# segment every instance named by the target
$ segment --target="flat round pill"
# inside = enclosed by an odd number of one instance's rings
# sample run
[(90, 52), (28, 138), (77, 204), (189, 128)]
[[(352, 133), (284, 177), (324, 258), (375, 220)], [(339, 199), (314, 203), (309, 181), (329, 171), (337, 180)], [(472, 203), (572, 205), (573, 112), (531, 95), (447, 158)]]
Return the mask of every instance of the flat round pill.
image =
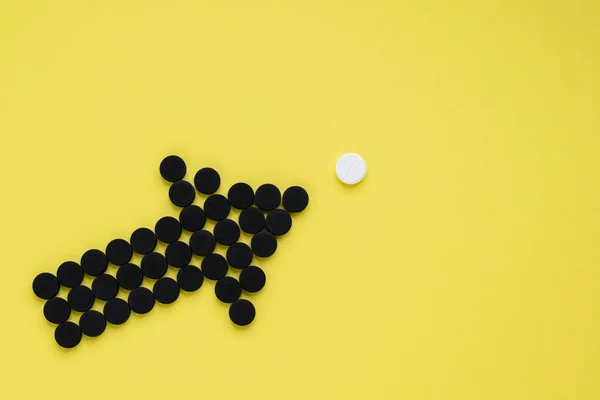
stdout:
[(97, 276), (105, 272), (108, 265), (108, 260), (105, 254), (101, 251), (96, 249), (92, 249), (85, 252), (81, 259), (81, 266), (86, 274), (93, 276)]
[(162, 277), (166, 272), (168, 268), (166, 258), (162, 254), (155, 252), (147, 254), (142, 258), (141, 265), (141, 269), (144, 275), (149, 278), (153, 279), (157, 279)]
[(194, 178), (194, 184), (196, 188), (200, 193), (207, 194), (212, 194), (216, 192), (219, 187), (221, 182), (219, 174), (212, 168), (207, 167), (199, 170), (196, 174)]
[(174, 242), (169, 244), (166, 249), (165, 254), (167, 262), (170, 265), (177, 268), (181, 268), (189, 264), (191, 260), (192, 256), (192, 252), (190, 248), (186, 243), (179, 241)]
[(241, 287), (239, 283), (235, 278), (231, 277), (225, 277), (218, 280), (215, 286), (215, 293), (217, 298), (221, 301), (225, 303), (231, 303), (235, 301), (240, 298), (241, 292)]
[(229, 264), (234, 268), (239, 269), (243, 269), (249, 266), (252, 261), (253, 257), (253, 253), (251, 249), (247, 244), (240, 242), (231, 245), (227, 250), (226, 254), (226, 258)]
[(152, 252), (155, 248), (157, 244), (157, 240), (156, 236), (153, 231), (147, 228), (139, 228), (133, 232), (130, 238), (130, 242), (133, 249), (136, 253), (141, 254), (146, 254)]
[(360, 155), (353, 153), (347, 153), (339, 158), (336, 164), (336, 174), (339, 180), (346, 184), (350, 184), (350, 185), (358, 183), (363, 180), (366, 174), (367, 170), (366, 162), (364, 160)]
[(188, 182), (183, 180), (172, 184), (169, 190), (169, 198), (173, 204), (179, 207), (185, 207), (189, 205), (194, 201), (195, 197), (195, 191), (192, 185)]
[(106, 327), (106, 320), (103, 314), (97, 311), (93, 310), (86, 311), (80, 318), (79, 323), (80, 330), (83, 334), (89, 337), (96, 337), (103, 333)]
[(263, 184), (256, 190), (255, 199), (257, 206), (263, 210), (268, 211), (272, 210), (278, 207), (281, 202), (281, 192), (275, 185), (271, 184)]
[(210, 254), (214, 251), (216, 244), (213, 234), (208, 231), (204, 230), (200, 230), (192, 234), (190, 238), (190, 247), (193, 253), (200, 256), (206, 256)]
[(128, 290), (132, 290), (140, 286), (143, 280), (143, 274), (141, 269), (135, 264), (130, 263), (123, 266), (121, 266), (117, 272), (116, 277), (118, 284), (123, 288)]
[(93, 280), (92, 285), (92, 291), (95, 297), (103, 301), (107, 301), (115, 297), (118, 293), (119, 285), (116, 279), (111, 275), (103, 274), (98, 276)]
[(270, 212), (269, 212), (266, 218), (266, 226), (269, 232), (270, 232), (274, 235), (278, 236), (286, 234), (291, 228), (292, 224), (292, 219), (288, 211), (281, 209), (276, 209)]
[(165, 243), (170, 243), (178, 240), (182, 232), (182, 228), (178, 220), (172, 217), (168, 216), (162, 218), (156, 223), (155, 228), (155, 232), (158, 239), (159, 240)]
[(123, 265), (127, 263), (131, 260), (132, 254), (132, 248), (129, 243), (125, 240), (121, 239), (115, 239), (108, 244), (106, 248), (106, 256), (109, 262), (113, 264), (118, 266)]
[(225, 219), (217, 222), (214, 228), (214, 235), (216, 242), (226, 246), (232, 245), (234, 243), (239, 239), (240, 235), (240, 230), (236, 222), (229, 219)]
[(206, 221), (206, 217), (202, 208), (193, 204), (182, 209), (180, 213), (179, 220), (183, 229), (191, 232), (195, 232), (203, 228)]
[(223, 220), (229, 215), (230, 209), (230, 205), (227, 199), (223, 196), (219, 194), (214, 194), (207, 198), (204, 204), (204, 209), (206, 216), (212, 220), (217, 221)]
[(69, 317), (71, 312), (71, 308), (66, 300), (58, 297), (54, 297), (46, 302), (44, 306), (43, 312), (46, 319), (50, 322), (55, 324), (59, 324), (66, 321)]
[(71, 289), (68, 294), (67, 298), (71, 309), (76, 311), (83, 312), (87, 311), (93, 306), (94, 302), (94, 295), (91, 289), (85, 286), (80, 285)]
[(177, 278), (177, 283), (181, 289), (187, 292), (192, 292), (197, 290), (203, 285), (204, 276), (201, 270), (197, 266), (189, 265), (182, 268), (178, 271)]
[(240, 182), (235, 184), (229, 189), (228, 194), (228, 200), (232, 207), (239, 209), (245, 209), (249, 207), (253, 204), (254, 200), (254, 192), (251, 186), (246, 183)]
[(170, 182), (176, 182), (183, 179), (186, 173), (186, 165), (184, 161), (179, 157), (175, 155), (171, 155), (163, 159), (160, 165), (160, 173), (162, 177), (166, 180)]
[(72, 322), (68, 321), (60, 324), (56, 327), (54, 337), (55, 335), (55, 340), (61, 347), (66, 348), (72, 348), (76, 346), (81, 341), (82, 335), (81, 331), (78, 325)]
[(255, 207), (251, 207), (246, 209), (245, 209), (240, 213), (239, 222), (240, 228), (245, 232), (251, 234), (255, 234), (261, 231), (265, 226), (265, 217), (263, 211)]
[(232, 322), (239, 326), (245, 326), (249, 324), (254, 320), (256, 313), (255, 307), (250, 301), (243, 299), (239, 299), (232, 303), (229, 310), (229, 315)]
[(260, 257), (268, 257), (272, 255), (276, 251), (277, 247), (277, 241), (274, 235), (269, 232), (264, 231), (258, 233), (254, 235), (251, 241), (251, 247), (254, 254)]
[(205, 257), (202, 262), (201, 267), (204, 276), (208, 279), (214, 280), (218, 280), (222, 278), (226, 275), (228, 269), (228, 265), (226, 260), (222, 255), (213, 253)]
[(299, 186), (294, 186), (287, 188), (283, 195), (282, 202), (284, 208), (290, 212), (294, 212), (295, 213), (303, 211), (307, 207), (309, 200), (308, 194), (305, 189)]
[(48, 300), (56, 296), (58, 293), (60, 287), (58, 279), (52, 274), (47, 272), (38, 274), (34, 279), (32, 286), (33, 291), (39, 298)]
[(152, 310), (154, 306), (155, 300), (153, 293), (148, 289), (143, 287), (140, 287), (135, 289), (129, 294), (128, 298), (128, 302), (130, 309), (134, 312), (138, 314), (145, 314)]
[(104, 315), (106, 320), (110, 323), (114, 325), (119, 325), (125, 323), (128, 319), (130, 315), (130, 308), (128, 304), (125, 300), (119, 298), (115, 298), (110, 300), (105, 304), (104, 309)]
[(61, 285), (62, 285), (68, 288), (72, 288), (81, 284), (84, 274), (83, 270), (79, 264), (72, 261), (68, 261), (61, 264), (58, 268), (57, 273), (57, 277)]
[(176, 281), (171, 278), (163, 277), (155, 282), (153, 289), (154, 296), (157, 301), (163, 304), (170, 304), (177, 300), (179, 293), (179, 286)]
[(240, 284), (243, 289), (248, 292), (253, 293), (260, 291), (264, 286), (266, 282), (266, 276), (263, 270), (256, 266), (249, 266), (242, 271), (240, 275)]

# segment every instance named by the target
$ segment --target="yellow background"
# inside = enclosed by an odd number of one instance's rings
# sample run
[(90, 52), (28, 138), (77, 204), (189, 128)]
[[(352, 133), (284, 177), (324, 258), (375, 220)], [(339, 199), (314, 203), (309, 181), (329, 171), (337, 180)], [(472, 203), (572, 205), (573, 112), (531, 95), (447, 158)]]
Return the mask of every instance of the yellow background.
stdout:
[[(133, 399), (217, 398), (224, 399), (600, 399), (600, 171), (598, 159), (600, 148), (600, 3), (594, 0), (400, 1), (395, 0), (211, 1), (47, 1), (3, 0), (0, 4), (0, 228), (3, 284), (0, 294), (0, 399)], [(312, 200), (272, 258), (259, 263), (269, 277), (264, 291), (250, 297), (257, 307), (257, 319), (246, 329), (236, 328), (214, 295), (214, 282), (206, 282), (199, 292), (182, 295), (175, 305), (160, 307), (94, 339), (85, 338), (73, 352), (60, 349), (53, 340), (53, 327), (42, 318), (43, 303), (30, 290), (34, 276), (118, 237), (127, 238), (136, 227), (153, 225), (160, 216), (177, 214), (157, 169), (161, 159), (172, 152), (186, 159), (189, 179), (202, 166), (211, 165), (222, 174), (222, 193), (234, 182), (298, 184), (308, 189)], [(361, 153), (369, 165), (368, 177), (357, 187), (344, 187), (334, 176), (335, 159), (348, 150)]]

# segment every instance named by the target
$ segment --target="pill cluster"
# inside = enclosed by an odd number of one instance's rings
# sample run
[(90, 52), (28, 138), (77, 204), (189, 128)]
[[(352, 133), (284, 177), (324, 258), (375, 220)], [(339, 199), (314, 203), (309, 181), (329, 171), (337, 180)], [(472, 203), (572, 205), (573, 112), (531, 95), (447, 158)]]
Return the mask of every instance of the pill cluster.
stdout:
[[(79, 343), (83, 335), (95, 337), (103, 333), (107, 324), (120, 325), (127, 321), (131, 313), (144, 314), (152, 310), (156, 302), (169, 305), (178, 299), (180, 291), (193, 292), (201, 288), (204, 278), (215, 281), (215, 295), (221, 302), (229, 304), (229, 317), (235, 325), (246, 326), (254, 320), (256, 312), (254, 305), (248, 300), (240, 298), (243, 291), (254, 293), (260, 291), (266, 283), (266, 275), (260, 267), (253, 264), (254, 259), (270, 257), (277, 250), (277, 237), (286, 234), (292, 227), (291, 214), (303, 211), (308, 205), (308, 193), (299, 186), (288, 187), (283, 193), (273, 184), (263, 184), (255, 190), (244, 182), (233, 184), (226, 196), (216, 193), (222, 184), (219, 174), (212, 168), (202, 168), (195, 175), (193, 185), (184, 179), (187, 169), (185, 162), (178, 156), (170, 155), (160, 163), (160, 175), (170, 183), (169, 196), (172, 203), (181, 208), (178, 219), (170, 216), (163, 217), (155, 225), (154, 230), (145, 227), (134, 230), (129, 240), (115, 239), (107, 245), (105, 251), (93, 249), (84, 253), (79, 263), (70, 260), (59, 265), (56, 275), (46, 272), (39, 274), (33, 281), (33, 291), (39, 298), (47, 300), (42, 311), (46, 319), (56, 325), (55, 340), (61, 347), (72, 348)], [(206, 197), (203, 207), (192, 204), (196, 198), (196, 191)], [(170, 265), (178, 270), (176, 280), (165, 276)], [(103, 313), (91, 309), (96, 299), (104, 302)], [(231, 207), (241, 210), (238, 221), (229, 218)], [(79, 325), (68, 320), (72, 311), (80, 312)], [(240, 270), (239, 280), (227, 275), (229, 267)], [(84, 274), (94, 277), (90, 288), (82, 285)], [(66, 300), (57, 296), (61, 285), (69, 289)], [(241, 231), (251, 235), (250, 245), (240, 241)], [(152, 291), (140, 285), (145, 278), (154, 282)], [(134, 251), (142, 256), (139, 266), (131, 262)], [(204, 228), (208, 218), (216, 222), (212, 232)], [(118, 267), (115, 277), (106, 271), (109, 263)], [(180, 240), (183, 230), (192, 233), (188, 243)], [(157, 250), (158, 240), (168, 245), (163, 255)], [(215, 252), (217, 244), (226, 247), (225, 257)], [(126, 301), (116, 296), (121, 289), (129, 292)], [(200, 268), (191, 264), (194, 256), (201, 257)]]

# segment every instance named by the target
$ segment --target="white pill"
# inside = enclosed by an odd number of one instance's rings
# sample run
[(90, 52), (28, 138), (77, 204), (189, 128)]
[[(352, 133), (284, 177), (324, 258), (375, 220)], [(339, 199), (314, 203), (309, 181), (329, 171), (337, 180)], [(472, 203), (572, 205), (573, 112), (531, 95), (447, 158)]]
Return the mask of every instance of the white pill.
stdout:
[(339, 158), (336, 165), (336, 173), (338, 178), (345, 184), (356, 184), (363, 180), (367, 171), (366, 161), (359, 155), (355, 153), (347, 153)]

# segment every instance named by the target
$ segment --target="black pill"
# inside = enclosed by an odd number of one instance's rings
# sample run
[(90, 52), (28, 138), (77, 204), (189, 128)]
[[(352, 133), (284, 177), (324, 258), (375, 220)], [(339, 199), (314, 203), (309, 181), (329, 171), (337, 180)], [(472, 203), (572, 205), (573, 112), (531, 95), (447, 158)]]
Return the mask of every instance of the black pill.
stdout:
[(169, 244), (166, 249), (165, 254), (167, 262), (170, 265), (177, 268), (181, 268), (189, 264), (192, 256), (192, 252), (190, 248), (186, 243), (180, 241), (176, 241)]
[(228, 194), (228, 200), (232, 207), (239, 209), (245, 209), (249, 207), (253, 204), (254, 200), (254, 192), (251, 186), (242, 182), (240, 182), (235, 184), (229, 189)]
[(41, 273), (35, 277), (32, 285), (33, 293), (40, 298), (48, 300), (54, 297), (58, 294), (59, 288), (59, 281), (53, 274), (46, 272)]
[(263, 210), (268, 211), (272, 210), (278, 207), (281, 201), (281, 193), (279, 189), (274, 185), (270, 184), (261, 185), (256, 191), (255, 198), (256, 205)]
[(249, 324), (254, 320), (256, 313), (255, 307), (250, 301), (243, 299), (239, 299), (232, 303), (229, 310), (229, 314), (230, 318), (236, 325), (241, 326), (245, 326)]
[(92, 291), (95, 297), (103, 301), (107, 301), (115, 297), (118, 293), (119, 285), (116, 279), (111, 275), (103, 274), (96, 277), (92, 283)]
[(50, 322), (55, 324), (59, 324), (66, 321), (69, 317), (71, 312), (71, 308), (66, 300), (58, 297), (54, 297), (46, 302), (44, 306), (43, 312), (46, 319)]
[(162, 254), (155, 252), (147, 254), (142, 258), (141, 265), (141, 269), (144, 275), (149, 278), (153, 279), (157, 279), (162, 277), (166, 272), (168, 268), (166, 258)]
[(206, 256), (210, 254), (214, 251), (216, 244), (213, 234), (208, 231), (204, 230), (200, 230), (192, 234), (190, 238), (190, 246), (193, 253), (200, 256)]
[(203, 260), (201, 266), (202, 271), (204, 275), (207, 279), (216, 280), (223, 278), (226, 274), (228, 269), (228, 265), (225, 258), (219, 254), (213, 254), (207, 255)]
[(155, 282), (153, 289), (154, 296), (157, 301), (163, 304), (170, 304), (177, 300), (179, 293), (179, 286), (176, 281), (171, 278), (167, 277), (163, 277)]
[(137, 265), (129, 263), (123, 266), (121, 266), (117, 272), (116, 277), (118, 284), (123, 288), (128, 290), (132, 290), (140, 286), (143, 280), (143, 274), (141, 269)]
[(193, 186), (189, 182), (181, 180), (172, 184), (169, 190), (169, 198), (173, 204), (179, 207), (185, 207), (189, 205), (194, 201), (195, 197), (195, 191)]
[(158, 239), (159, 240), (165, 243), (170, 243), (178, 240), (182, 232), (182, 228), (178, 220), (172, 217), (163, 217), (156, 223), (155, 228), (155, 232)]
[(277, 241), (274, 235), (269, 232), (264, 231), (258, 233), (254, 235), (251, 241), (251, 247), (254, 254), (260, 257), (269, 257), (276, 251), (277, 247)]
[(231, 303), (235, 301), (240, 298), (241, 292), (241, 287), (239, 282), (235, 278), (231, 277), (225, 277), (218, 280), (215, 286), (215, 293), (217, 298), (221, 301), (225, 303)]
[(85, 252), (81, 259), (81, 266), (86, 274), (93, 276), (97, 276), (105, 272), (108, 265), (108, 260), (105, 254), (101, 251), (96, 249), (92, 249)]
[(131, 245), (134, 251), (140, 254), (146, 254), (153, 251), (157, 244), (157, 240), (156, 236), (153, 231), (147, 228), (139, 228), (132, 233), (130, 240)]
[(230, 205), (227, 199), (223, 196), (219, 194), (214, 194), (207, 198), (204, 204), (204, 209), (206, 216), (212, 220), (217, 221), (223, 220), (229, 215), (230, 209)]
[(115, 298), (110, 300), (105, 304), (104, 309), (104, 316), (108, 322), (114, 325), (118, 325), (122, 324), (127, 321), (130, 315), (130, 308), (128, 304), (125, 300), (119, 298)]
[(240, 213), (239, 221), (240, 227), (244, 232), (251, 234), (255, 234), (261, 231), (265, 226), (265, 217), (263, 211), (255, 207), (251, 207), (244, 210)]
[(183, 179), (186, 173), (186, 164), (179, 156), (171, 155), (162, 160), (160, 167), (160, 173), (164, 179), (170, 182), (176, 182)]
[(72, 322), (68, 321), (60, 324), (56, 327), (55, 332), (55, 340), (61, 347), (66, 348), (72, 348), (76, 346), (81, 341), (82, 335), (81, 331), (78, 325)]
[(309, 200), (308, 194), (305, 189), (299, 186), (292, 186), (285, 190), (282, 201), (284, 208), (291, 212), (297, 213), (303, 211), (307, 207)]
[(57, 277), (61, 285), (62, 285), (68, 288), (72, 288), (78, 285), (82, 282), (84, 274), (83, 270), (79, 264), (72, 261), (68, 261), (61, 264), (58, 268), (57, 273)]
[(234, 244), (239, 239), (240, 235), (240, 230), (236, 222), (229, 219), (225, 219), (217, 222), (214, 228), (214, 236), (216, 241), (221, 244), (228, 246)]
[(256, 266), (249, 266), (242, 271), (240, 275), (240, 284), (243, 289), (248, 292), (253, 293), (260, 291), (264, 286), (266, 282), (266, 276), (263, 270)]
[(212, 168), (207, 167), (199, 170), (196, 174), (194, 180), (194, 184), (196, 188), (200, 193), (207, 194), (212, 194), (216, 192), (219, 187), (221, 182), (219, 174)]
[(94, 302), (94, 295), (91, 289), (85, 286), (80, 285), (71, 289), (67, 297), (69, 305), (73, 310), (81, 312), (85, 312), (91, 308)]
[(266, 226), (269, 232), (277, 236), (286, 234), (291, 228), (292, 224), (292, 220), (291, 216), (288, 211), (281, 209), (276, 209), (270, 212), (269, 212), (266, 218)]
[(177, 278), (177, 282), (180, 288), (185, 291), (190, 292), (196, 291), (202, 286), (204, 278), (202, 271), (194, 265), (189, 265), (182, 268), (178, 271)]
[(83, 334), (89, 337), (96, 337), (103, 333), (106, 327), (106, 320), (103, 314), (97, 311), (93, 310), (86, 311), (80, 318), (79, 323), (80, 330)]
[(204, 226), (206, 221), (206, 217), (202, 208), (193, 204), (182, 209), (180, 213), (179, 219), (182, 227), (186, 230), (191, 232), (195, 232), (199, 230)]
[(155, 300), (153, 293), (148, 289), (143, 287), (140, 287), (135, 289), (129, 294), (128, 299), (128, 303), (132, 311), (138, 314), (145, 314), (152, 310), (154, 306)]
[(123, 265), (127, 263), (131, 260), (132, 254), (132, 249), (130, 245), (126, 240), (120, 239), (115, 239), (108, 244), (106, 248), (106, 256), (109, 262), (113, 264), (118, 266)]
[(253, 257), (253, 253), (251, 249), (247, 244), (240, 242), (231, 245), (227, 250), (226, 254), (226, 258), (228, 262), (233, 268), (242, 269), (248, 267), (252, 261)]

